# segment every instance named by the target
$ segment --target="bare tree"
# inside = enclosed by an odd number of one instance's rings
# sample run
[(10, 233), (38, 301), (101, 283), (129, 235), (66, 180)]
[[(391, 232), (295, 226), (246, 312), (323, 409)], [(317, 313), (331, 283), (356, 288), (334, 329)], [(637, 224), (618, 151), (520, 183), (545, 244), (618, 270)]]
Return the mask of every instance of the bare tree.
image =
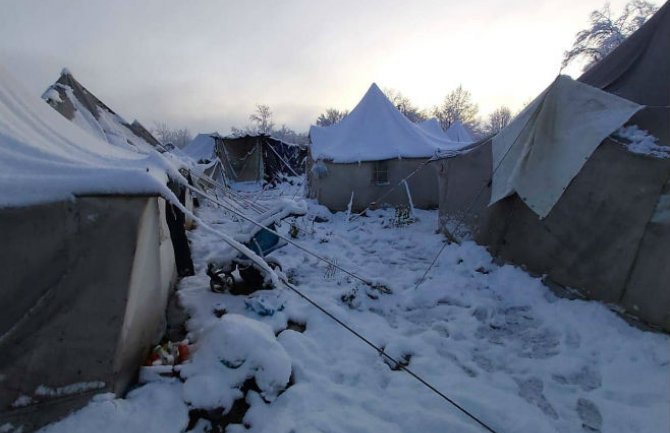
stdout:
[(384, 88), (383, 92), (387, 97), (396, 107), (403, 114), (411, 121), (415, 123), (421, 122), (427, 119), (428, 116), (411, 102), (409, 98), (405, 96), (399, 91), (392, 88)]
[(333, 125), (340, 122), (343, 119), (349, 114), (348, 110), (342, 110), (342, 111), (332, 108), (328, 108), (324, 113), (320, 114), (316, 121), (316, 125), (324, 127)]
[(509, 124), (512, 118), (512, 113), (510, 109), (506, 106), (501, 106), (495, 110), (489, 115), (487, 120), (484, 126), (485, 133), (493, 135), (499, 132)]
[(272, 136), (277, 139), (285, 142), (297, 144), (306, 144), (309, 142), (308, 133), (298, 133), (293, 130), (282, 123), (281, 129), (273, 129)]
[(173, 129), (168, 126), (166, 122), (154, 122), (154, 126), (151, 130), (151, 132), (161, 143), (166, 144), (171, 143), (177, 147), (182, 148), (192, 140), (192, 135), (187, 128)]
[(477, 120), (478, 106), (471, 101), (471, 94), (460, 85), (457, 88), (448, 94), (440, 105), (433, 108), (433, 114), (438, 120), (442, 128), (446, 131), (455, 121), (459, 121), (470, 128), (477, 129)]
[(249, 120), (250, 120), (256, 124), (257, 132), (265, 134), (271, 134), (274, 127), (274, 123), (272, 121), (272, 112), (271, 108), (267, 105), (258, 104), (256, 107), (256, 111), (249, 116)]
[(590, 27), (577, 33), (572, 48), (564, 53), (564, 57), (562, 65), (564, 67), (575, 60), (580, 58), (586, 61), (585, 71), (601, 60), (617, 47), (630, 35), (646, 22), (657, 10), (656, 6), (644, 0), (631, 0), (625, 6), (620, 16), (614, 19), (608, 2), (600, 9), (590, 13)]

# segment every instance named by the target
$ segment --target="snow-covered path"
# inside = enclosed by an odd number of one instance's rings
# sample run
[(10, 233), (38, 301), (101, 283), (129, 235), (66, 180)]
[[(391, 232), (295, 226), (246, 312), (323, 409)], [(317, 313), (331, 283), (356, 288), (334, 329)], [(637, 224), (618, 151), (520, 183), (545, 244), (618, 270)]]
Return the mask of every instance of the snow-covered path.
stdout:
[[(495, 265), (485, 249), (471, 242), (447, 246), (426, 280), (417, 290), (416, 283), (442, 245), (442, 237), (435, 234), (436, 211), (417, 211), (418, 222), (397, 226), (393, 210), (368, 212), (368, 216), (348, 222), (344, 213), (334, 214), (310, 202), (308, 215), (295, 221), (300, 230), (296, 241), (357, 274), (384, 284), (392, 293), (375, 290), (290, 245), (274, 253), (291, 280), (307, 295), (396, 358), (409, 361), (409, 368), (500, 432), (670, 432), (670, 340), (668, 336), (635, 329), (599, 303), (557, 298), (539, 280), (514, 267)], [(238, 390), (246, 378), (255, 377), (259, 390), (246, 393), (249, 407), (242, 424), (228, 426), (226, 432), (446, 432), (483, 432), (481, 428), (406, 373), (392, 369), (380, 355), (288, 289), (260, 290), (250, 295), (212, 294), (204, 271), (207, 260), (223, 247), (217, 236), (198, 230), (191, 233), (197, 275), (180, 282), (180, 298), (192, 317), (187, 324), (192, 337), (200, 340), (191, 366), (184, 367), (183, 382), (166, 379), (141, 387), (124, 400), (102, 399), (45, 431), (101, 431), (184, 432), (189, 408), (225, 406), (243, 394)], [(220, 210), (205, 206), (199, 212), (204, 221), (225, 223)], [(146, 407), (141, 431), (128, 420)], [(208, 431), (208, 422), (200, 421), (194, 431)], [(107, 421), (91, 424), (96, 417)], [(290, 386), (283, 392), (290, 373)]]

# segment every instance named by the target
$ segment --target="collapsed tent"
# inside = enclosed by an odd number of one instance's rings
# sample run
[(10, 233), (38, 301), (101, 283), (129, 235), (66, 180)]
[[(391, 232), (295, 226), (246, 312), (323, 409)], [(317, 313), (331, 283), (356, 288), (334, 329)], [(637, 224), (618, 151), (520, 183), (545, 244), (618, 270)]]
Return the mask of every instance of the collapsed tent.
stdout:
[(472, 146), (458, 155), (440, 161), (440, 225), (447, 230), (468, 226), (477, 242), (487, 245), (494, 254), (513, 263), (521, 265), (561, 286), (579, 288), (587, 297), (621, 305), (629, 312), (648, 322), (670, 330), (670, 269), (667, 257), (670, 234), (670, 77), (670, 7), (667, 2), (650, 20), (613, 52), (576, 81), (561, 76), (504, 130), (495, 137)]
[(96, 138), (69, 122), (38, 99), (33, 99), (0, 67), (0, 227), (0, 273), (3, 279), (0, 290), (0, 425), (30, 431), (84, 405), (92, 394), (106, 391), (121, 394), (133, 382), (150, 346), (158, 341), (164, 330), (166, 303), (177, 274), (173, 242), (175, 229), (180, 229), (162, 196), (169, 195), (167, 174), (171, 169), (156, 153), (145, 155), (115, 146)]
[(68, 69), (63, 69), (58, 80), (45, 91), (42, 97), (46, 102), (62, 115), (83, 129), (97, 137), (114, 145), (146, 153), (153, 150), (164, 151), (162, 144), (142, 125), (136, 120), (132, 123), (127, 122), (76, 80)]
[(220, 134), (215, 132), (211, 133), (202, 133), (198, 135), (182, 149), (182, 153), (197, 163), (192, 169), (198, 177), (198, 181), (201, 187), (210, 188), (218, 184), (223, 185), (228, 185), (223, 165), (216, 151), (216, 141), (223, 138)]
[(261, 182), (276, 183), (288, 176), (297, 176), (304, 173), (305, 158), (307, 153), (306, 146), (289, 143), (279, 140), (265, 134), (248, 135), (235, 137), (223, 137), (217, 133), (198, 134), (183, 150), (186, 154), (195, 161), (207, 167), (202, 169), (211, 177), (217, 177), (221, 175), (225, 178), (221, 183), (240, 182)]
[[(450, 141), (433, 121), (415, 124), (405, 117), (384, 94), (374, 82), (356, 107), (340, 123), (327, 127), (311, 126), (310, 131), (310, 168), (308, 175), (309, 196), (332, 210), (344, 210), (351, 206), (351, 210), (360, 211), (371, 205), (414, 206), (421, 208), (433, 208), (437, 206), (437, 179), (434, 171), (425, 165), (438, 151), (458, 149), (466, 144)], [(413, 173), (404, 185), (398, 188), (398, 183)], [(372, 203), (381, 198), (382, 203)]]
[(307, 151), (305, 146), (283, 142), (265, 134), (257, 134), (234, 137), (226, 137), (216, 141), (217, 152), (222, 162), (228, 179), (233, 182), (242, 182), (249, 181), (275, 183), (281, 181), (282, 176), (294, 176), (304, 173), (304, 162)]

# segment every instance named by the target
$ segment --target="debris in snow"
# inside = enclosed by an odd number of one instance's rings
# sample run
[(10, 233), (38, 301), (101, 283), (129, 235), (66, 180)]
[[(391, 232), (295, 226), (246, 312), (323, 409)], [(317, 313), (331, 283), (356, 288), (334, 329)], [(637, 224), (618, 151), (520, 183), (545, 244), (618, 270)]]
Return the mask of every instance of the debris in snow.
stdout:
[(204, 331), (198, 342), (191, 363), (185, 364), (181, 371), (181, 376), (185, 379), (184, 388), (184, 397), (193, 407), (205, 409), (225, 408), (227, 412), (232, 408), (234, 401), (244, 396), (240, 388), (246, 380), (254, 378), (262, 397), (267, 401), (273, 401), (288, 384), (291, 374), (291, 361), (287, 353), (277, 341), (271, 328), (264, 324), (237, 314), (226, 314), (215, 322), (208, 330)]
[(616, 138), (623, 139), (625, 147), (631, 152), (633, 153), (646, 155), (658, 158), (670, 158), (670, 146), (657, 145), (658, 139), (646, 131), (641, 129), (636, 124), (619, 128), (613, 135)]
[(173, 365), (180, 364), (188, 360), (190, 356), (189, 340), (185, 340), (180, 342), (173, 342), (169, 341), (161, 345), (155, 346), (144, 364), (148, 366), (165, 365)]
[(284, 310), (286, 301), (283, 296), (275, 291), (255, 293), (244, 300), (247, 310), (252, 311), (261, 316), (270, 316), (276, 313)]

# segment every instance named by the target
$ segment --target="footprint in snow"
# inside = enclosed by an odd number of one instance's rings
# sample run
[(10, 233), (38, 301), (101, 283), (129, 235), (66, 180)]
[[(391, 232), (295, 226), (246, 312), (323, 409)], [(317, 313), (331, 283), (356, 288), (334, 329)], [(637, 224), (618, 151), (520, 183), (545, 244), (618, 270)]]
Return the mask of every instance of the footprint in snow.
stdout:
[(524, 380), (522, 379), (515, 379), (519, 388), (519, 396), (529, 403), (534, 405), (540, 409), (544, 414), (554, 419), (558, 419), (558, 415), (556, 411), (546, 398), (543, 392), (544, 384), (542, 380), (536, 377), (532, 377)]
[(590, 400), (583, 398), (578, 398), (576, 410), (582, 422), (582, 428), (588, 432), (601, 432), (602, 424), (603, 421), (602, 416), (597, 406)]

